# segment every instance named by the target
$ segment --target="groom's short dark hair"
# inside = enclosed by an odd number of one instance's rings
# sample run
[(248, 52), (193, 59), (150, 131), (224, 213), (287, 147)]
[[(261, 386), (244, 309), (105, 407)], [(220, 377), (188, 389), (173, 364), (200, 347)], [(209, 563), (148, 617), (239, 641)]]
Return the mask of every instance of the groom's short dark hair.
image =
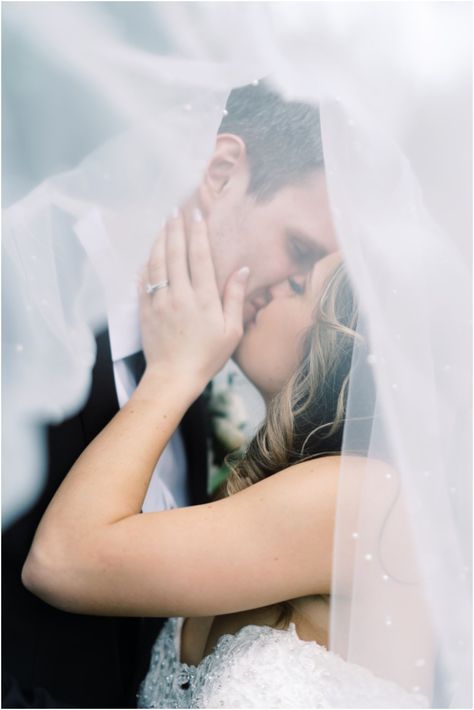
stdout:
[(287, 101), (264, 81), (233, 89), (228, 98), (225, 115), (218, 130), (219, 133), (231, 133), (242, 138), (246, 145), (250, 171), (250, 180), (248, 191), (260, 201), (271, 199), (279, 189), (287, 185), (300, 183), (317, 169), (324, 167), (319, 111), (318, 106), (298, 101)]

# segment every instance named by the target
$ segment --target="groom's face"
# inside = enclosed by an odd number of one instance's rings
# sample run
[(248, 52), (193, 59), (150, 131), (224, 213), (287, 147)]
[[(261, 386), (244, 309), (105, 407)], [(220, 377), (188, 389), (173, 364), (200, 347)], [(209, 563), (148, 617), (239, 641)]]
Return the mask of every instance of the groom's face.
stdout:
[(212, 205), (208, 212), (207, 218), (219, 289), (221, 293), (229, 276), (240, 267), (246, 265), (251, 268), (244, 311), (244, 321), (246, 325), (252, 322), (258, 310), (270, 300), (270, 287), (290, 277), (296, 277), (308, 272), (318, 260), (338, 249), (330, 212), (324, 171), (318, 169), (302, 182), (283, 187), (269, 200), (260, 202), (247, 193), (248, 176), (242, 175), (241, 180), (235, 179), (232, 185)]
[(228, 277), (243, 265), (251, 268), (244, 311), (244, 319), (246, 326), (254, 319), (257, 311), (271, 299), (270, 288), (286, 279), (307, 273), (318, 260), (338, 249), (330, 211), (324, 171), (320, 167), (300, 181), (280, 188), (270, 199), (258, 200), (248, 192), (250, 173), (246, 146), (238, 135), (220, 134), (196, 196), (199, 205), (203, 210), (207, 223), (219, 290), (222, 296)]

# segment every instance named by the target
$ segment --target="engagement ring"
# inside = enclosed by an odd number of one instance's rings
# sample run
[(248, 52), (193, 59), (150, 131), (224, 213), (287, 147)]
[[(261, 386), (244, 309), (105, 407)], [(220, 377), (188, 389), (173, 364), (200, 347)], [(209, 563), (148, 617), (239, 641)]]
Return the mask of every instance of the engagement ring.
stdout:
[(146, 283), (145, 289), (146, 293), (150, 295), (152, 294), (157, 290), (165, 288), (169, 286), (169, 281), (167, 280), (163, 280), (155, 284)]

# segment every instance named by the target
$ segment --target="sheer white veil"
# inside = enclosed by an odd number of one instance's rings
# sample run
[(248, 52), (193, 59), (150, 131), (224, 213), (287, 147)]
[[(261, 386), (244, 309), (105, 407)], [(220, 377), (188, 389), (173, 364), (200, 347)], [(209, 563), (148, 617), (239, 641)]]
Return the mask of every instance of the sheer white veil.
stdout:
[[(4, 133), (3, 301), (4, 523), (10, 524), (34, 500), (42, 486), (44, 422), (59, 421), (79, 408), (87, 395), (95, 355), (94, 334), (105, 322), (105, 301), (111, 307), (135, 287), (136, 275), (159, 221), (194, 188), (209, 157), (230, 89), (268, 75), (285, 97), (319, 104), (325, 162), (333, 218), (346, 266), (360, 305), (359, 328), (368, 348), (355, 350), (344, 437), (344, 454), (334, 546), (330, 649), (428, 698), (433, 708), (471, 706), (472, 633), (471, 434), (471, 112), (471, 5), (466, 3), (288, 3), (18, 3), (4, 6)], [(103, 295), (90, 258), (86, 257), (76, 235), (99, 224), (106, 230), (115, 278)], [(371, 412), (368, 459), (355, 458), (361, 418)], [(374, 381), (377, 401), (366, 401)]]

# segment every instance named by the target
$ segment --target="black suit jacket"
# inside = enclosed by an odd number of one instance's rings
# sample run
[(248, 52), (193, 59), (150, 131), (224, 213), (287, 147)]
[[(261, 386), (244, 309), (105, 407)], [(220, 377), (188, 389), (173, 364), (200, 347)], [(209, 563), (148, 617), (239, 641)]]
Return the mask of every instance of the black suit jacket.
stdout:
[[(97, 339), (97, 356), (89, 398), (83, 410), (68, 420), (47, 430), (49, 460), (47, 480), (41, 496), (32, 509), (5, 531), (2, 542), (3, 610), (2, 639), (3, 707), (39, 707), (114, 708), (136, 707), (136, 694), (140, 683), (147, 671), (151, 647), (163, 622), (159, 619), (97, 617), (64, 613), (46, 604), (26, 590), (21, 583), (21, 570), (40, 519), (56, 489), (83, 450), (117, 412), (118, 408), (108, 334), (104, 332)], [(190, 497), (193, 504), (205, 502), (207, 475), (207, 414), (205, 398), (201, 397), (193, 405), (183, 419), (181, 426), (188, 462)]]

